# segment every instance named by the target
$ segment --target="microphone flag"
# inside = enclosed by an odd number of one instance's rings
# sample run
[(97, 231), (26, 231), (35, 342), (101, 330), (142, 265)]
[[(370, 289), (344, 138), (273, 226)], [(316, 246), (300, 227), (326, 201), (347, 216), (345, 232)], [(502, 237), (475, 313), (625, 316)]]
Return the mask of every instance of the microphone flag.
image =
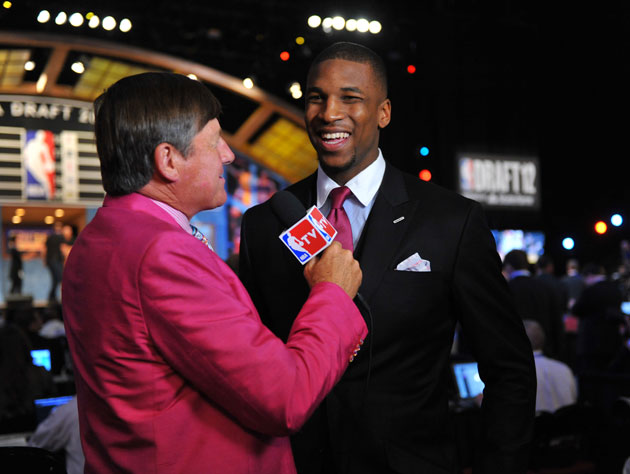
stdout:
[(336, 230), (317, 208), (313, 205), (307, 212), (305, 216), (288, 229), (281, 233), (279, 237), (291, 252), (303, 265), (326, 248), (333, 242), (337, 232)]

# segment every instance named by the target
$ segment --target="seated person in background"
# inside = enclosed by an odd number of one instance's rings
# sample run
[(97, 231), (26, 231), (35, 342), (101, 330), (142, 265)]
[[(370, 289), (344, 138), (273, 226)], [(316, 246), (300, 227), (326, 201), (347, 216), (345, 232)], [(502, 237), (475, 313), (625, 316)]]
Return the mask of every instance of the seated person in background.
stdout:
[(525, 329), (532, 345), (536, 369), (537, 382), (536, 405), (536, 411), (554, 412), (561, 407), (577, 403), (577, 389), (575, 377), (570, 368), (562, 362), (547, 357), (542, 353), (545, 340), (545, 334), (540, 324), (533, 320), (523, 320)]
[(19, 327), (11, 323), (8, 324), (0, 329), (0, 432), (5, 433), (27, 431), (34, 429), (36, 424), (34, 406), (34, 399), (48, 397), (54, 395), (55, 391), (52, 375), (43, 368), (34, 365), (30, 353), (31, 346), (27, 337)]
[(43, 448), (53, 452), (63, 450), (65, 454), (66, 468), (68, 474), (80, 474), (84, 472), (84, 459), (80, 437), (76, 395), (67, 403), (58, 407), (47, 416), (37, 427), (33, 435), (28, 439), (28, 446)]

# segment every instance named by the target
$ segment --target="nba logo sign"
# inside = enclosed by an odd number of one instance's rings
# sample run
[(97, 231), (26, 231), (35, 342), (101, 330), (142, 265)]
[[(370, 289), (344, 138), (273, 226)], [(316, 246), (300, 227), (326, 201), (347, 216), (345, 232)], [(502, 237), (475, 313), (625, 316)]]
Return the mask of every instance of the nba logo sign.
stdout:
[(55, 192), (55, 151), (54, 136), (52, 132), (47, 130), (27, 130), (24, 148), (22, 153), (26, 172), (26, 199), (50, 199), (54, 198)]
[(308, 211), (307, 215), (290, 228), (282, 233), (279, 237), (287, 247), (300, 262), (304, 264), (331, 244), (337, 231), (334, 228), (314, 206)]

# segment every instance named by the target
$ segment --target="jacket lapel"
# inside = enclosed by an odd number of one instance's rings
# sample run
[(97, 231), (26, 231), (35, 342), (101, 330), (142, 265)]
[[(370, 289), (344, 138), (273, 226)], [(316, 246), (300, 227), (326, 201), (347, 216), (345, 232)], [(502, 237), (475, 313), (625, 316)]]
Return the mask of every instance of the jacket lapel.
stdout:
[(383, 180), (361, 238), (359, 260), (363, 274), (363, 279), (360, 291), (363, 296), (370, 302), (372, 294), (379, 284), (386, 271), (391, 264), (396, 252), (400, 245), (410, 223), (415, 202), (409, 200), (403, 177), (401, 172), (387, 164)]

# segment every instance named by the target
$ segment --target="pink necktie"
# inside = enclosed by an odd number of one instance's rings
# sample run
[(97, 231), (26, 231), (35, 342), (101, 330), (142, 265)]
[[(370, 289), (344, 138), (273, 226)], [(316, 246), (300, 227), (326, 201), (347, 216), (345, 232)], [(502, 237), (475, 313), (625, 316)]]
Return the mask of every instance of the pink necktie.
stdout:
[(331, 201), (331, 209), (327, 217), (328, 220), (338, 232), (338, 233), (335, 239), (341, 243), (343, 248), (353, 251), (353, 242), (351, 225), (347, 214), (343, 207), (343, 203), (348, 196), (352, 194), (350, 189), (344, 186), (333, 189), (330, 193)]

